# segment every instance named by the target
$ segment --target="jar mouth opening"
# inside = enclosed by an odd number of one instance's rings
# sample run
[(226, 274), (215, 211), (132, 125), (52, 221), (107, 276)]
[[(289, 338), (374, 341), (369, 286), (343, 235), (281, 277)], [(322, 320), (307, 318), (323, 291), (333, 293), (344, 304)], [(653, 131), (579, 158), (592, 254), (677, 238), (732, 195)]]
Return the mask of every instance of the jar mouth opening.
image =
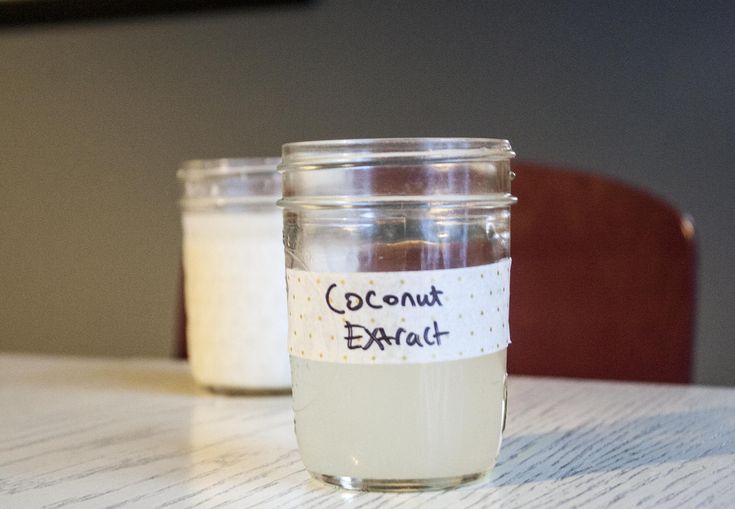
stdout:
[(278, 169), (282, 172), (316, 169), (331, 167), (349, 167), (369, 164), (374, 165), (398, 164), (405, 160), (424, 163), (438, 162), (484, 160), (489, 161), (513, 158), (515, 155), (508, 140), (491, 138), (472, 138), (427, 137), (423, 138), (378, 138), (325, 140), (289, 143), (282, 145), (283, 160)]
[(222, 176), (239, 175), (260, 175), (275, 174), (277, 167), (281, 161), (281, 157), (243, 157), (235, 158), (194, 159), (181, 162), (179, 168), (176, 174), (178, 179), (185, 180), (191, 180)]

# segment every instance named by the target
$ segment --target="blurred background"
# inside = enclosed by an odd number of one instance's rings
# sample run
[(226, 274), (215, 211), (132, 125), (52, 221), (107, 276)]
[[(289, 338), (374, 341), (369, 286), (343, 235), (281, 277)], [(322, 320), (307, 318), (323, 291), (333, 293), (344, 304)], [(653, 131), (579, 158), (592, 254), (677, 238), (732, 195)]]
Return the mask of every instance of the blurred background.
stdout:
[(181, 159), (278, 154), (282, 142), (331, 138), (391, 136), (484, 136), (509, 138), (521, 158), (572, 167), (612, 176), (660, 195), (695, 218), (699, 245), (698, 313), (694, 380), (699, 383), (735, 385), (735, 232), (735, 147), (735, 3), (723, 1), (637, 2), (568, 1), (400, 2), (317, 1), (238, 4), (214, 9), (30, 23), (0, 20), (0, 350), (112, 356), (170, 356), (174, 350), (179, 292), (180, 231), (175, 171)]

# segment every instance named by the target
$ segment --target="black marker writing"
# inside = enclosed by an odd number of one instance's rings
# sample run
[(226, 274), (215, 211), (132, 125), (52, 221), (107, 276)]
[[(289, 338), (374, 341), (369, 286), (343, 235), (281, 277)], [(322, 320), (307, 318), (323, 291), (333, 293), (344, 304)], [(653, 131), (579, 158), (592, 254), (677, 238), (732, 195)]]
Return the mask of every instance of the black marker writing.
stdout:
[(417, 293), (405, 292), (400, 295), (388, 294), (379, 297), (374, 290), (370, 290), (363, 296), (355, 292), (347, 291), (340, 297), (339, 292), (334, 291), (337, 286), (335, 282), (328, 287), (325, 296), (326, 302), (330, 310), (338, 314), (345, 314), (345, 308), (350, 311), (358, 311), (366, 305), (371, 308), (376, 309), (381, 309), (384, 307), (380, 302), (388, 306), (395, 306), (399, 305), (403, 307), (422, 307), (443, 306), (440, 297), (444, 292), (432, 285), (428, 293)]
[(432, 326), (425, 327), (422, 336), (415, 332), (408, 331), (400, 326), (393, 335), (388, 335), (383, 327), (376, 327), (371, 329), (362, 325), (345, 321), (346, 334), (344, 338), (347, 343), (347, 347), (351, 350), (358, 349), (367, 350), (376, 345), (381, 351), (385, 350), (386, 346), (399, 346), (403, 340), (406, 346), (414, 346), (422, 348), (425, 346), (440, 346), (442, 337), (447, 336), (449, 332), (440, 330), (437, 322), (434, 320)]

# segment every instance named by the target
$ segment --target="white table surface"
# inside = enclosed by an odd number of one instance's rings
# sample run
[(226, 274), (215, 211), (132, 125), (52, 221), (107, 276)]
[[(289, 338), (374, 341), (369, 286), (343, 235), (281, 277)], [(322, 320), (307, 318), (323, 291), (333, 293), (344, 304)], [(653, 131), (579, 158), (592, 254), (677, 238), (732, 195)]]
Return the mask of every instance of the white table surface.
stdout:
[(508, 426), (498, 465), (487, 480), (455, 490), (405, 494), (349, 492), (313, 481), (304, 470), (296, 449), (289, 397), (230, 397), (211, 395), (194, 387), (184, 362), (169, 360), (105, 360), (1, 354), (0, 359), (0, 508), (124, 507), (276, 507), (283, 508), (496, 507), (506, 509), (517, 507), (735, 507), (735, 389), (595, 382), (521, 377), (510, 377)]

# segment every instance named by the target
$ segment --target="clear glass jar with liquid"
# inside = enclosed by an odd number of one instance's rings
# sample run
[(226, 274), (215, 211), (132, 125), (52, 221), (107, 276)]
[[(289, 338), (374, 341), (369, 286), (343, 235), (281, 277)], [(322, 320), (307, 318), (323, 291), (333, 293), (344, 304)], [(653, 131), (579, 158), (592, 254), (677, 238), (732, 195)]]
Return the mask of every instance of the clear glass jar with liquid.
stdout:
[(296, 433), (301, 456), (308, 471), (315, 477), (346, 488), (391, 491), (446, 488), (479, 479), (492, 469), (500, 446), (506, 406), (506, 348), (509, 343), (508, 318), (510, 263), (510, 207), (516, 199), (510, 194), (512, 149), (506, 140), (455, 138), (409, 138), (305, 142), (284, 144), (282, 161), (285, 257), (288, 289), (289, 340)]

